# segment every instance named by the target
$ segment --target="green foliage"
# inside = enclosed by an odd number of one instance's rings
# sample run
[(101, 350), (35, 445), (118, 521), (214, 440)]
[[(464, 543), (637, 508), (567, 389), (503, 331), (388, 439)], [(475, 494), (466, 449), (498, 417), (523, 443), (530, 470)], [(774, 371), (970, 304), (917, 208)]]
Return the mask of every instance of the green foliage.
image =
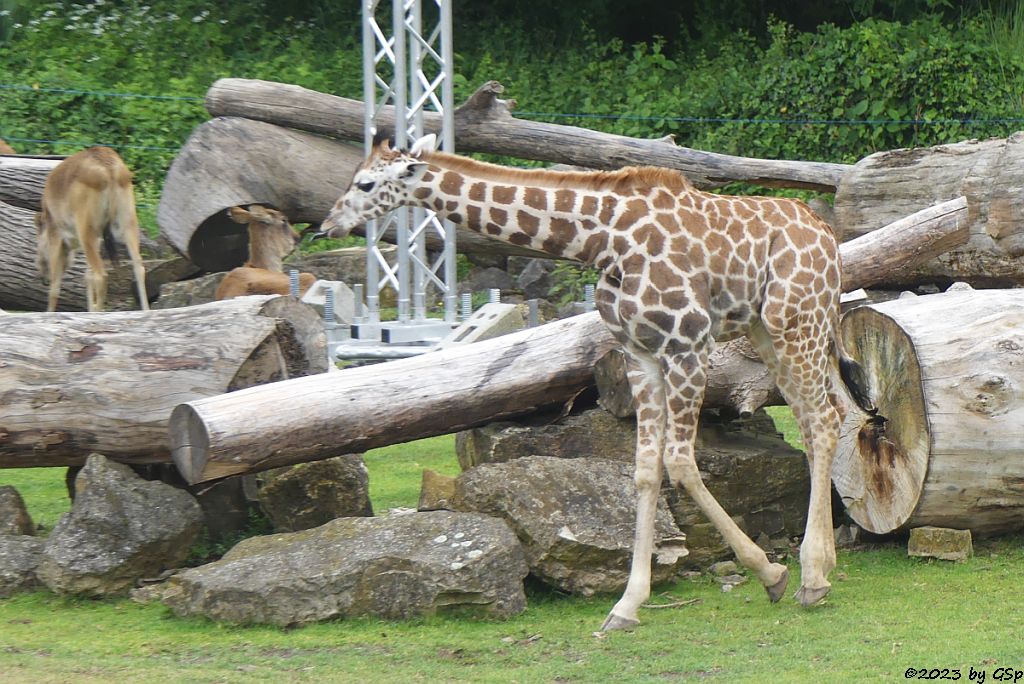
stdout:
[(549, 291), (549, 298), (560, 306), (574, 302), (584, 301), (584, 286), (598, 283), (600, 272), (594, 267), (583, 266), (575, 262), (559, 261), (555, 266), (551, 274), (552, 285)]
[(722, 113), (727, 118), (781, 121), (771, 124), (726, 123), (707, 133), (699, 146), (730, 153), (771, 158), (797, 158), (852, 162), (876, 150), (937, 144), (979, 136), (1007, 135), (1020, 126), (1020, 121), (977, 125), (971, 120), (1012, 118), (1021, 116), (1011, 84), (1024, 81), (1024, 60), (1006, 55), (1003, 76), (998, 69), (1003, 57), (988, 43), (984, 27), (979, 20), (968, 20), (955, 29), (934, 17), (923, 17), (906, 25), (869, 19), (846, 30), (824, 25), (814, 34), (800, 34), (785, 24), (772, 23), (770, 47), (757, 51), (758, 70), (748, 72), (738, 97), (723, 106)]

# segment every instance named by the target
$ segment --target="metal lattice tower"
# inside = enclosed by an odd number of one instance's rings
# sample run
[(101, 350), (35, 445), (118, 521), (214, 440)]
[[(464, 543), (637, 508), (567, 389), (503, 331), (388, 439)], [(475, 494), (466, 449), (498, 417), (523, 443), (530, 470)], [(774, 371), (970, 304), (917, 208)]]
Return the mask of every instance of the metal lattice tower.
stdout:
[[(385, 106), (395, 107), (395, 146), (406, 147), (424, 134), (424, 114), (433, 111), (441, 116), (440, 146), (444, 151), (454, 152), (452, 19), (451, 0), (363, 0), (364, 142), (368, 153)], [(424, 209), (402, 209), (367, 225), (367, 273), (365, 313), (353, 327), (355, 337), (390, 342), (416, 342), (435, 339), (455, 323), (457, 314), (455, 227)], [(380, 324), (380, 290), (390, 286), (397, 292), (398, 324)], [(445, 306), (444, 322), (426, 318), (426, 296), (431, 285), (442, 295)], [(399, 250), (395, 266), (389, 265), (381, 249), (382, 236), (393, 235)], [(426, 250), (426, 237), (436, 235), (443, 243), (443, 248), (432, 261)]]

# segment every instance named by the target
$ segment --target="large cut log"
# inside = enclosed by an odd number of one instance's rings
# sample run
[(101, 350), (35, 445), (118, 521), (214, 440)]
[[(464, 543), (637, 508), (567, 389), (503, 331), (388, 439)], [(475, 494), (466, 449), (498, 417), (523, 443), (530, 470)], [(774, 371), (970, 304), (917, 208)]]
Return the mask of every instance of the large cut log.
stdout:
[(157, 214), (160, 231), (178, 250), (203, 269), (214, 272), (228, 270), (243, 263), (248, 257), (248, 228), (231, 220), (226, 210), (233, 206), (260, 203), (280, 210), (294, 223), (318, 223), (351, 180), (351, 176), (363, 157), (361, 148), (314, 135), (259, 122), (240, 119), (215, 119), (197, 127), (174, 160), (166, 178)]
[[(248, 230), (230, 219), (225, 210), (232, 206), (259, 203), (281, 210), (292, 223), (319, 223), (347, 187), (356, 168), (363, 160), (361, 147), (258, 121), (236, 118), (219, 118), (204, 123), (195, 129), (173, 162), (164, 183), (157, 219), (162, 234), (195, 264), (211, 272), (225, 271), (240, 265), (248, 258)], [(458, 230), (458, 250), (469, 253), (541, 255), (535, 252), (487, 238), (470, 231)], [(431, 235), (426, 238), (427, 250), (443, 249), (441, 241)], [(394, 243), (393, 230), (382, 239)], [(354, 233), (363, 234), (361, 227)]]
[(970, 238), (966, 244), (935, 259), (918, 263), (915, 268), (892, 272), (884, 281), (884, 285), (898, 288), (927, 283), (967, 282), (980, 287), (1005, 287), (1024, 284), (1024, 193), (1024, 133), (1017, 133), (1008, 138), (965, 142), (928, 148), (896, 150), (876, 153), (858, 162), (842, 180), (835, 197), (835, 224), (847, 238), (862, 235), (905, 215), (944, 200), (963, 195), (968, 199)]
[(843, 318), (842, 332), (845, 345), (866, 369), (878, 408), (878, 419), (851, 410), (845, 424), (831, 475), (850, 516), (863, 528), (879, 534), (926, 525), (966, 529), (981, 535), (1024, 529), (1024, 398), (1024, 290), (967, 290), (920, 297), (909, 297), (853, 310)]
[(246, 297), (188, 308), (141, 312), (4, 314), (0, 330), (0, 467), (79, 465), (94, 450), (118, 461), (133, 463), (168, 462), (167, 425), (172, 408), (182, 401), (221, 394), (238, 388), (326, 370), (326, 343), (321, 322), (312, 308), (289, 297)]
[[(567, 401), (592, 382), (594, 363), (617, 345), (595, 312), (484, 342), (449, 349), (383, 365), (351, 369), (329, 376), (304, 378), (183, 404), (174, 409), (169, 428), (173, 459), (189, 483), (313, 460), (451, 432)], [(945, 233), (956, 232), (956, 215), (966, 209), (956, 202), (945, 221)], [(930, 255), (929, 246), (910, 241), (903, 247), (910, 256)], [(852, 273), (844, 273), (844, 285), (859, 288), (861, 272), (856, 264)], [(926, 234), (933, 243), (943, 241), (943, 231), (934, 230), (934, 217)], [(752, 412), (772, 395), (767, 391), (758, 403), (742, 399)], [(875, 237), (876, 243), (890, 247), (886, 231)], [(260, 415), (259, 425), (254, 425), (251, 416)], [(893, 230), (908, 230), (905, 223)]]
[(410, 440), (454, 432), (571, 399), (589, 383), (595, 361), (614, 344), (599, 316), (592, 314), (552, 323), (486, 341), (382, 364), (294, 380), (185, 403), (175, 408), (170, 420), (170, 441), (173, 459), (183, 476), (191, 483), (324, 458)]
[(39, 211), (43, 188), (48, 175), (61, 160), (60, 158), (44, 157), (0, 156), (0, 201), (31, 211)]
[[(967, 240), (967, 202), (961, 197), (923, 210), (894, 222), (885, 228), (861, 236), (840, 246), (842, 261), (842, 288), (847, 291), (870, 287), (887, 279), (892, 272), (899, 272), (956, 247)], [(748, 341), (741, 338), (716, 347), (709, 356), (709, 368), (704, 407), (722, 409), (740, 416), (750, 416), (758, 407), (785, 403), (772, 376)], [(626, 376), (622, 352), (616, 348), (602, 358), (594, 372), (602, 407), (617, 416), (623, 417), (636, 412)]]
[[(706, 152), (677, 146), (669, 140), (647, 140), (609, 134), (577, 127), (518, 119), (510, 113), (516, 102), (497, 99), (503, 91), (501, 84), (490, 80), (454, 112), (457, 149), (462, 153), (478, 152), (601, 169), (611, 169), (629, 165), (652, 165), (680, 169), (699, 187), (713, 187), (737, 180), (769, 186), (801, 188), (833, 192), (849, 165), (815, 162), (753, 159)], [(297, 86), (265, 81), (232, 78), (219, 80), (207, 91), (206, 108), (213, 116), (237, 116), (356, 141), (363, 141), (364, 106), (362, 102), (308, 90)], [(393, 107), (381, 107), (378, 116), (378, 126), (395, 128)], [(424, 113), (424, 129), (435, 132), (440, 130), (440, 114)]]

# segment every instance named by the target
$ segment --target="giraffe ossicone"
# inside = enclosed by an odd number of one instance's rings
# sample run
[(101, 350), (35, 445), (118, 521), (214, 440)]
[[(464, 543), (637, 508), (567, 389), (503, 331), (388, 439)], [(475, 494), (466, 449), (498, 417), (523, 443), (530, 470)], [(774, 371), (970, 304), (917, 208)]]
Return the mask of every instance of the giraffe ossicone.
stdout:
[(831, 515), (831, 465), (837, 440), (844, 393), (869, 411), (867, 387), (850, 393), (846, 383), (857, 376), (855, 362), (845, 357), (837, 331), (841, 277), (837, 244), (830, 228), (801, 201), (783, 198), (719, 196), (697, 190), (676, 170), (635, 166), (614, 171), (574, 172), (512, 169), (433, 150), (433, 140), (418, 140), (409, 152), (393, 149), (381, 139), (354, 175), (352, 184), (326, 217), (321, 229), (336, 237), (403, 204), (431, 209), (461, 227), (558, 257), (594, 264), (602, 273), (596, 291), (597, 310), (626, 353), (628, 375), (637, 406), (637, 517), (632, 566), (626, 589), (601, 629), (629, 628), (637, 624), (639, 607), (649, 597), (656, 506), (664, 469), (673, 485), (683, 487), (728, 542), (739, 560), (758, 577), (773, 603), (785, 593), (789, 569), (773, 561), (738, 527), (704, 486), (694, 458), (694, 441), (705, 385), (708, 354), (713, 343), (746, 335), (770, 368), (800, 427), (811, 471), (811, 493), (807, 526), (800, 553), (801, 585), (795, 597), (806, 606), (817, 602), (829, 592), (828, 573), (836, 566)]

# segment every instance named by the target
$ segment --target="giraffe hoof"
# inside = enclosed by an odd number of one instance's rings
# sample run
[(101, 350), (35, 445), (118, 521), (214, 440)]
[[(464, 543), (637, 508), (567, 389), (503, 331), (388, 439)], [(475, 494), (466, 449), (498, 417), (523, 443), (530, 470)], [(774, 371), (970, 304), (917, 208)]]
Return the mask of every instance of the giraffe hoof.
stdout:
[(765, 588), (768, 594), (771, 603), (776, 603), (781, 599), (785, 592), (788, 581), (788, 569), (785, 569), (780, 578), (774, 585)]
[(817, 588), (810, 588), (802, 586), (797, 591), (794, 596), (802, 606), (807, 607), (814, 605), (822, 600), (829, 592), (831, 587), (827, 585), (826, 586)]
[(640, 624), (639, 620), (620, 616), (612, 612), (607, 617), (602, 626), (600, 631), (604, 632), (616, 630), (622, 630), (631, 631)]

